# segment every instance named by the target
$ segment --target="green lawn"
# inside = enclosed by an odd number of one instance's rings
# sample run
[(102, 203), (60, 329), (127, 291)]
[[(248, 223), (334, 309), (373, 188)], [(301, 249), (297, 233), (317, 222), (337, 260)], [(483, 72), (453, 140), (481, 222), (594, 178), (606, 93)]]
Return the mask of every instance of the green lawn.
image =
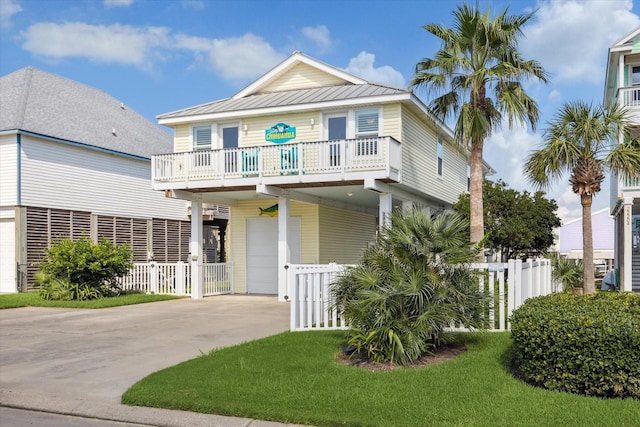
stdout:
[(181, 298), (169, 295), (130, 294), (116, 297), (103, 298), (89, 301), (50, 301), (41, 299), (37, 292), (22, 293), (6, 294), (0, 295), (0, 309), (16, 308), (29, 306), (48, 307), (80, 308), (87, 309), (96, 309), (135, 304), (153, 302)]
[(335, 355), (341, 342), (342, 332), (290, 332), (219, 350), (153, 374), (141, 380), (122, 396), (124, 404), (150, 406), (321, 426), (571, 426), (640, 426), (640, 400), (604, 400), (542, 390), (519, 382), (508, 373), (503, 361), (510, 345), (509, 333), (458, 334), (458, 340), (466, 344), (470, 350), (451, 361), (418, 369), (401, 369), (390, 372), (372, 372), (335, 363)]

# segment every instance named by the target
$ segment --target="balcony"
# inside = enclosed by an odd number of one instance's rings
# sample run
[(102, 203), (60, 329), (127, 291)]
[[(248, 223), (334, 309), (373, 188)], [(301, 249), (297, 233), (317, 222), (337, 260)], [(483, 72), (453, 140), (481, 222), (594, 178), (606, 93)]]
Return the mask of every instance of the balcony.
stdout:
[(628, 108), (631, 116), (632, 121), (635, 123), (640, 124), (640, 87), (624, 87), (618, 89), (618, 99), (619, 105)]
[(394, 182), (398, 182), (400, 178), (401, 158), (401, 147), (399, 142), (390, 137), (370, 138), (271, 145), (165, 154), (152, 156), (152, 181), (154, 190), (187, 189), (206, 191), (219, 191), (226, 188), (240, 189), (254, 186), (259, 184), (299, 186), (338, 185), (341, 181), (349, 182), (371, 178)]

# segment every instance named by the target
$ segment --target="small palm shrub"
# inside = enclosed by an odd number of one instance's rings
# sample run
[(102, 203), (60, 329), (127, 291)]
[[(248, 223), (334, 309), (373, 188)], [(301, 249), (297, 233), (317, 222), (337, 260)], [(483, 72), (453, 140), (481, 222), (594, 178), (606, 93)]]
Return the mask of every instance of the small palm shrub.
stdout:
[(582, 288), (583, 284), (583, 275), (584, 267), (582, 259), (569, 259), (554, 252), (550, 257), (552, 265), (552, 278), (556, 283), (561, 284), (564, 291), (569, 292), (576, 288)]
[(519, 376), (529, 383), (551, 390), (601, 397), (631, 397), (640, 399), (640, 295), (629, 293), (607, 293), (578, 296), (567, 294), (555, 294), (529, 299), (512, 314), (511, 321), (511, 333), (514, 344), (513, 348), (514, 366)]
[(51, 247), (47, 250), (43, 259), (38, 265), (40, 270), (36, 273), (35, 278), (41, 297), (48, 300), (88, 300), (119, 293), (121, 286), (117, 280), (132, 268), (132, 255), (128, 245), (117, 245), (108, 240), (104, 239), (97, 243), (83, 236), (76, 241), (66, 238), (52, 242)]
[(347, 270), (332, 286), (332, 293), (337, 306), (352, 327), (347, 333), (347, 343), (355, 348), (355, 352), (377, 362), (408, 364), (437, 347), (443, 338), (442, 330), (454, 323), (463, 323), (467, 326), (481, 328), (485, 326), (482, 314), (485, 297), (479, 290), (475, 275), (467, 264), (475, 258), (479, 251), (469, 244), (468, 223), (459, 214), (445, 213), (433, 218), (422, 212), (414, 210), (407, 213), (393, 212), (389, 226), (382, 229), (375, 245), (365, 251), (360, 264)]

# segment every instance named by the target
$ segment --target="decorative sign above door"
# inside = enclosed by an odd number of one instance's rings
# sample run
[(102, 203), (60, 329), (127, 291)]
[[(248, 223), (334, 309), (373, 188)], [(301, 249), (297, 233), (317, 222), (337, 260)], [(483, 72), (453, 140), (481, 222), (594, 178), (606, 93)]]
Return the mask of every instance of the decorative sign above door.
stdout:
[(279, 144), (287, 142), (296, 138), (296, 128), (288, 125), (284, 123), (278, 123), (270, 128), (265, 130), (265, 140), (272, 143)]

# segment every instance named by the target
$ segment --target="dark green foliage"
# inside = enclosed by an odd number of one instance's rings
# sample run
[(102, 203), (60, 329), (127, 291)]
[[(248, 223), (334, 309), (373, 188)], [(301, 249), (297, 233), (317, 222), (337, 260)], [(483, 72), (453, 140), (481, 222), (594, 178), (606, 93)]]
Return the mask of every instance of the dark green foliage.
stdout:
[(567, 294), (556, 294), (530, 299), (515, 311), (511, 319), (511, 331), (514, 344), (514, 365), (524, 380), (547, 389), (601, 397), (629, 397), (640, 399), (640, 295), (628, 293), (596, 293), (583, 296), (575, 296)]
[[(539, 191), (532, 194), (526, 191), (522, 193), (508, 187), (501, 179), (496, 182), (485, 180), (483, 185), (484, 215), (484, 225), (486, 234), (486, 247), (502, 253), (504, 261), (515, 257), (524, 258), (542, 256), (554, 242), (553, 229), (561, 225), (559, 217), (556, 215), (557, 205), (555, 201), (546, 199), (544, 193)], [(470, 207), (469, 194), (461, 194), (453, 208), (468, 219), (470, 215)]]
[(87, 237), (82, 237), (75, 242), (68, 238), (54, 241), (39, 264), (40, 271), (35, 274), (36, 282), (40, 288), (39, 292), (42, 298), (49, 300), (89, 300), (119, 293), (120, 287), (118, 279), (129, 271), (132, 267), (132, 256), (128, 245), (116, 245), (105, 239), (96, 244)]
[(479, 291), (476, 278), (467, 265), (477, 254), (477, 250), (468, 242), (468, 222), (455, 213), (445, 213), (433, 219), (423, 212), (413, 211), (405, 214), (398, 212), (392, 213), (390, 226), (382, 230), (376, 244), (366, 251), (359, 265), (349, 270), (337, 280), (332, 289), (337, 304), (352, 327), (348, 332), (347, 341), (360, 353), (377, 362), (410, 363), (436, 347), (442, 338), (441, 333), (444, 328), (459, 322), (471, 327), (485, 327), (481, 314), (484, 297)]

